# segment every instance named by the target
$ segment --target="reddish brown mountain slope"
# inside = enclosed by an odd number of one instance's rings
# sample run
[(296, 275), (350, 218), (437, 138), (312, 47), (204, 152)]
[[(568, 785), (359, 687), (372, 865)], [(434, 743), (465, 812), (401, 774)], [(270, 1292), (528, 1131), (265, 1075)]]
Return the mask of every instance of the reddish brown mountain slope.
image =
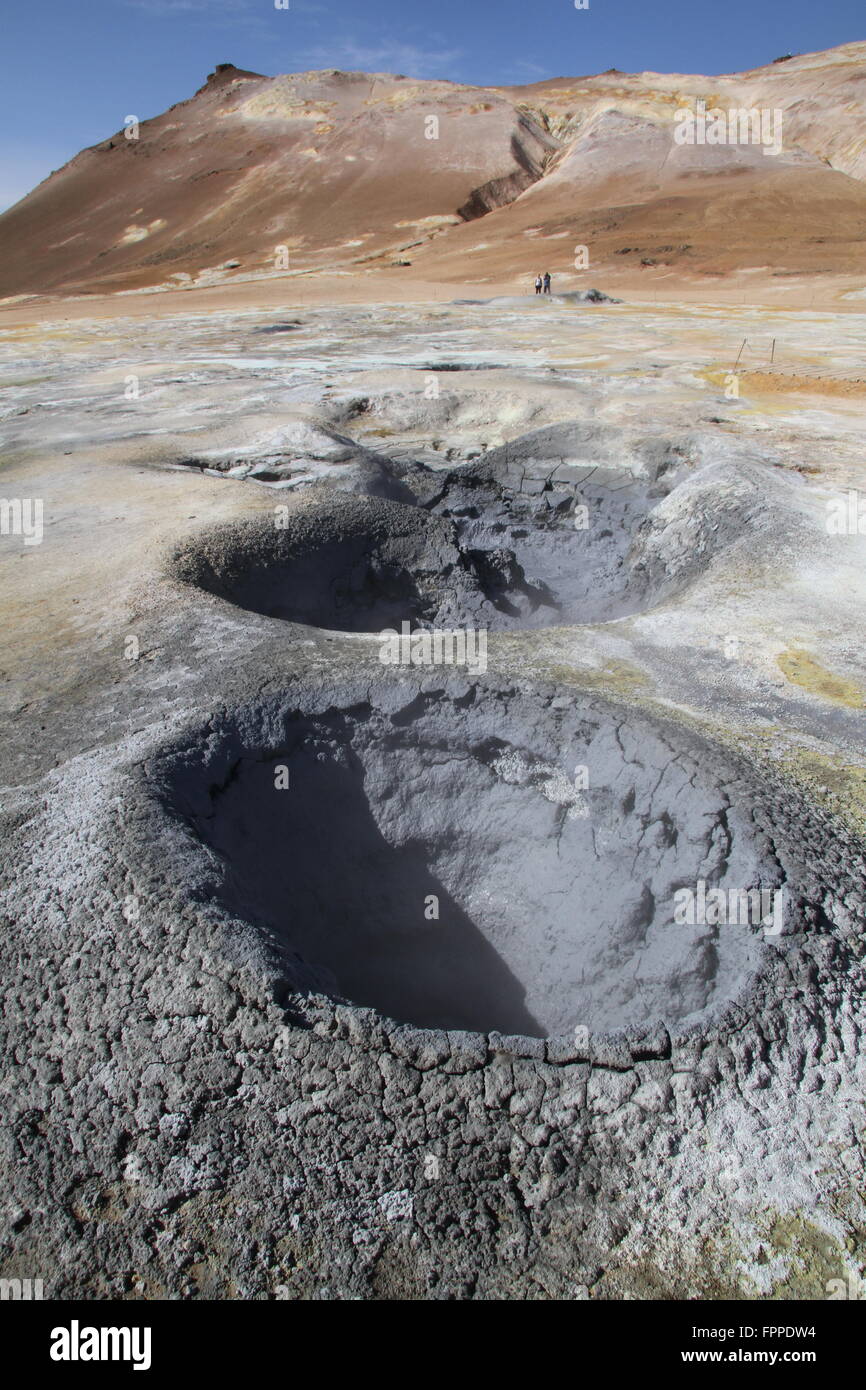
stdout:
[[(557, 79), (523, 88), (484, 89), (377, 74), (322, 72), (270, 78), (224, 66), (189, 100), (142, 124), (138, 141), (119, 134), (79, 155), (0, 218), (0, 297), (32, 293), (78, 293), (286, 274), (276, 248), (288, 247), (290, 276), (317, 268), (338, 275), (412, 260), (413, 273), (431, 281), (504, 280), (550, 268), (563, 288), (587, 282), (574, 268), (574, 246), (588, 245), (593, 279), (625, 269), (698, 281), (752, 268), (779, 275), (866, 274), (866, 44), (858, 43), (725, 77), (607, 73), (596, 77)], [(765, 157), (760, 146), (678, 146), (674, 141), (674, 112), (700, 97), (712, 108), (761, 107), (782, 111), (783, 153)]]

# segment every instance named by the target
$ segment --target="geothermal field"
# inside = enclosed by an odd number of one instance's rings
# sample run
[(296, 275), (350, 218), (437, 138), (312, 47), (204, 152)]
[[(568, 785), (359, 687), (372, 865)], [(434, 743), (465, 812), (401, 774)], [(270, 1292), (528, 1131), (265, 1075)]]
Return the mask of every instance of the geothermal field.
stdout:
[(864, 984), (866, 797), (866, 365), (866, 42), (726, 77), (611, 73), (500, 89), (331, 70), (268, 78), (222, 64), (194, 97), (83, 152), (0, 218), (0, 313), (3, 1087), (1, 1277), (46, 1279), (46, 1297), (65, 1300), (824, 1300), (866, 1278)]

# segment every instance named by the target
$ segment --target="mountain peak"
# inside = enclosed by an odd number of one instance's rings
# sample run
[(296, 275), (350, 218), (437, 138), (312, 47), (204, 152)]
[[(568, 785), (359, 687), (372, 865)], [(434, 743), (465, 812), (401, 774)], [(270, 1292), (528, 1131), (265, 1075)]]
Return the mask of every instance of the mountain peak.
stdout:
[(218, 63), (213, 72), (208, 74), (205, 85), (201, 90), (224, 85), (238, 79), (262, 79), (264, 75), (248, 70), (240, 69), (230, 62)]

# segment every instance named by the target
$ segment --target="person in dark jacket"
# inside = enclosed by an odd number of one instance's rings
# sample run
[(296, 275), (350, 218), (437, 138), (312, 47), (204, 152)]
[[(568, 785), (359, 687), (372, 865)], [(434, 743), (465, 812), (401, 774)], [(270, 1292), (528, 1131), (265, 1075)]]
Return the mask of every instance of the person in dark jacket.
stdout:
[(543, 279), (543, 290), (545, 294), (551, 294), (551, 276), (549, 272), (545, 272)]

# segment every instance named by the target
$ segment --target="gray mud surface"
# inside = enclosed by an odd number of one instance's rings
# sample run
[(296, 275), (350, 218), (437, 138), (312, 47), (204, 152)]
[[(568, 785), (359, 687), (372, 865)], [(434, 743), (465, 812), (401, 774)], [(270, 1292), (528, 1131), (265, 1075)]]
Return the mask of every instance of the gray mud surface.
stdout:
[[(864, 752), (857, 662), (863, 546), (857, 537), (829, 544), (823, 518), (828, 481), (847, 482), (859, 439), (853, 422), (805, 412), (798, 423), (824, 481), (802, 476), (789, 416), (755, 418), (694, 386), (694, 362), (606, 378), (551, 359), (506, 306), (467, 328), (458, 309), (425, 336), (399, 311), (359, 311), (352, 329), (371, 359), (346, 380), (346, 326), (308, 315), (267, 340), (283, 366), (206, 364), (259, 325), (186, 321), (135, 331), (161, 402), (127, 418), (106, 385), (115, 347), (95, 329), (43, 407), (27, 385), (6, 424), (5, 487), (46, 497), (44, 545), (4, 537), (0, 561), (16, 639), (4, 647), (2, 970), (4, 1078), (0, 1274), (24, 1279), (44, 1271), (51, 1298), (456, 1299), (824, 1297), (827, 1280), (863, 1272), (863, 1090)], [(490, 632), (488, 669), (382, 664), (379, 631), (408, 621), (422, 629), (470, 625)], [(781, 893), (779, 921), (675, 922), (676, 893), (701, 881), (718, 890)], [(435, 399), (423, 395), (433, 348), (468, 367), (532, 356), (518, 386), (500, 370), (452, 372)], [(57, 366), (49, 342), (30, 345), (27, 370)], [(645, 316), (640, 351), (667, 331)]]

